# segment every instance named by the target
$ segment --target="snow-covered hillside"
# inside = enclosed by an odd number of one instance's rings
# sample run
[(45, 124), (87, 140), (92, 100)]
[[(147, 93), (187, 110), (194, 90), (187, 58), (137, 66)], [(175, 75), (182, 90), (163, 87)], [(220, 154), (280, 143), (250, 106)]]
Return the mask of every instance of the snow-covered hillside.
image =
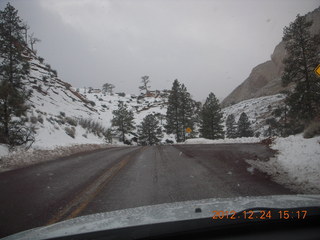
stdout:
[[(158, 118), (164, 134), (162, 141), (168, 140), (175, 141), (174, 136), (165, 134), (164, 126), (166, 122), (165, 117), (167, 109), (167, 95), (161, 91), (154, 96), (150, 97), (142, 96), (143, 95), (137, 96), (133, 94), (115, 93), (112, 95), (103, 93), (100, 89), (95, 89), (89, 92), (88, 89), (83, 88), (79, 88), (74, 90), (77, 91), (87, 99), (92, 102), (99, 115), (98, 120), (103, 122), (106, 127), (111, 127), (111, 121), (113, 117), (112, 111), (117, 109), (119, 102), (123, 102), (127, 106), (128, 110), (131, 110), (134, 114), (134, 120), (136, 127), (140, 124), (144, 117), (145, 117), (149, 114), (155, 114)], [(135, 136), (129, 134), (127, 136), (129, 139)], [(137, 129), (132, 132), (136, 133)]]
[(253, 131), (254, 129), (255, 134), (259, 133), (263, 135), (267, 128), (265, 120), (271, 117), (273, 110), (277, 108), (283, 101), (286, 95), (280, 94), (275, 94), (277, 95), (268, 96), (246, 100), (241, 102), (222, 109), (224, 115), (223, 117), (225, 122), (228, 115), (233, 114), (235, 117), (235, 119), (237, 122), (242, 112), (246, 113), (252, 125)]
[[(32, 148), (53, 148), (57, 146), (63, 146), (75, 144), (97, 144), (106, 143), (105, 136), (101, 133), (94, 132), (78, 123), (82, 120), (89, 120), (95, 122), (104, 130), (111, 128), (112, 111), (118, 108), (118, 102), (123, 102), (133, 111), (136, 125), (140, 124), (141, 120), (147, 115), (151, 113), (157, 114), (161, 124), (164, 126), (166, 109), (167, 93), (158, 91), (157, 94), (151, 97), (145, 97), (128, 94), (118, 94), (110, 95), (95, 92), (89, 93), (84, 89), (77, 89), (78, 91), (69, 84), (59, 79), (56, 72), (51, 69), (50, 65), (43, 63), (43, 59), (35, 55), (30, 50), (30, 56), (31, 70), (30, 77), (25, 81), (26, 88), (32, 90), (32, 95), (29, 101), (30, 108), (27, 114), (27, 118), (31, 125), (35, 126), (36, 132), (35, 141)], [(164, 135), (164, 140), (167, 139), (173, 140), (173, 136)], [(128, 135), (128, 139), (134, 137), (134, 135)]]
[[(63, 146), (71, 144), (100, 143), (104, 143), (105, 142), (104, 138), (98, 136), (88, 131), (72, 120), (73, 118), (94, 119), (99, 119), (99, 112), (91, 106), (89, 102), (71, 89), (71, 85), (59, 79), (56, 75), (55, 71), (50, 69), (50, 65), (39, 62), (41, 61), (36, 56), (32, 56), (31, 65), (31, 74), (25, 85), (27, 88), (32, 90), (32, 95), (29, 102), (30, 108), (28, 111), (28, 120), (36, 127), (36, 133), (35, 140), (33, 147), (43, 148), (46, 147), (51, 148), (55, 146)], [(71, 136), (70, 131), (73, 131), (73, 137)]]

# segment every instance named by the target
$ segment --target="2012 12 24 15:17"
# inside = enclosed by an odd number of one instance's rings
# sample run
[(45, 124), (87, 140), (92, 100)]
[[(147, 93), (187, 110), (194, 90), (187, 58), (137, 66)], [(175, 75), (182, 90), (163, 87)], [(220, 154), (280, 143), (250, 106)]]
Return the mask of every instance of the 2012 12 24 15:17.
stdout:
[(212, 219), (216, 220), (227, 219), (231, 219), (233, 220), (242, 218), (243, 219), (253, 220), (256, 219), (262, 220), (275, 219), (305, 219), (307, 215), (307, 210), (298, 210), (294, 211), (290, 210), (246, 210), (238, 212), (234, 211), (235, 210), (232, 210), (228, 211), (212, 211), (213, 214)]

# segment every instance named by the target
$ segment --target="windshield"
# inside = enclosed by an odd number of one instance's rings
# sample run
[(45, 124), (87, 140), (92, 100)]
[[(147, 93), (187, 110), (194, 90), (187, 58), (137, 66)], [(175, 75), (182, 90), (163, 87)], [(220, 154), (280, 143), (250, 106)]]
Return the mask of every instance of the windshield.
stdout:
[[(320, 58), (319, 49), (320, 15), (319, 1), (284, 1), (156, 0), (119, 1), (107, 0), (7, 0), (0, 3), (0, 237), (87, 215), (161, 204), (213, 199), (230, 203), (226, 209), (211, 209), (211, 211), (238, 212), (234, 205), (239, 197), (257, 197), (254, 204), (245, 207), (267, 207), (264, 197), (273, 196), (269, 202), (286, 203), (284, 196), (320, 194), (320, 84)], [(122, 226), (117, 220), (110, 221), (111, 226)], [(142, 212), (147, 220), (151, 212), (147, 209)]]

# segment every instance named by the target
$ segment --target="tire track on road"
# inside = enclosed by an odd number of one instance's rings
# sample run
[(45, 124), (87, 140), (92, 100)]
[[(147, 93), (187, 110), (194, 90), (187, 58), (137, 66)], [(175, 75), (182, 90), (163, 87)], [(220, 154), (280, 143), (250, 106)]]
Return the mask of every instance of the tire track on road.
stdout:
[(77, 217), (86, 207), (100, 192), (117, 173), (126, 166), (133, 157), (138, 154), (144, 151), (146, 147), (141, 148), (136, 150), (128, 154), (110, 168), (107, 169), (95, 179), (82, 191), (67, 204), (66, 203), (65, 207), (58, 211), (58, 213), (47, 222), (47, 225), (53, 224), (57, 222)]

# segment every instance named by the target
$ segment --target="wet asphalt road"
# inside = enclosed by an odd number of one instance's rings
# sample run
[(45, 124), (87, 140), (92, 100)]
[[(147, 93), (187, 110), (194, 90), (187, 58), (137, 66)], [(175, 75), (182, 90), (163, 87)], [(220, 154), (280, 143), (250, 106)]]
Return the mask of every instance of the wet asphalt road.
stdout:
[(264, 174), (256, 170), (248, 171), (249, 166), (244, 159), (267, 159), (275, 154), (265, 146), (260, 144), (219, 144), (217, 145), (187, 145), (165, 146), (131, 147), (112, 148), (74, 156), (11, 171), (0, 173), (0, 238), (17, 232), (79, 216), (108, 211), (155, 204), (210, 198), (215, 198), (285, 194), (293, 194), (291, 191), (273, 182)]

